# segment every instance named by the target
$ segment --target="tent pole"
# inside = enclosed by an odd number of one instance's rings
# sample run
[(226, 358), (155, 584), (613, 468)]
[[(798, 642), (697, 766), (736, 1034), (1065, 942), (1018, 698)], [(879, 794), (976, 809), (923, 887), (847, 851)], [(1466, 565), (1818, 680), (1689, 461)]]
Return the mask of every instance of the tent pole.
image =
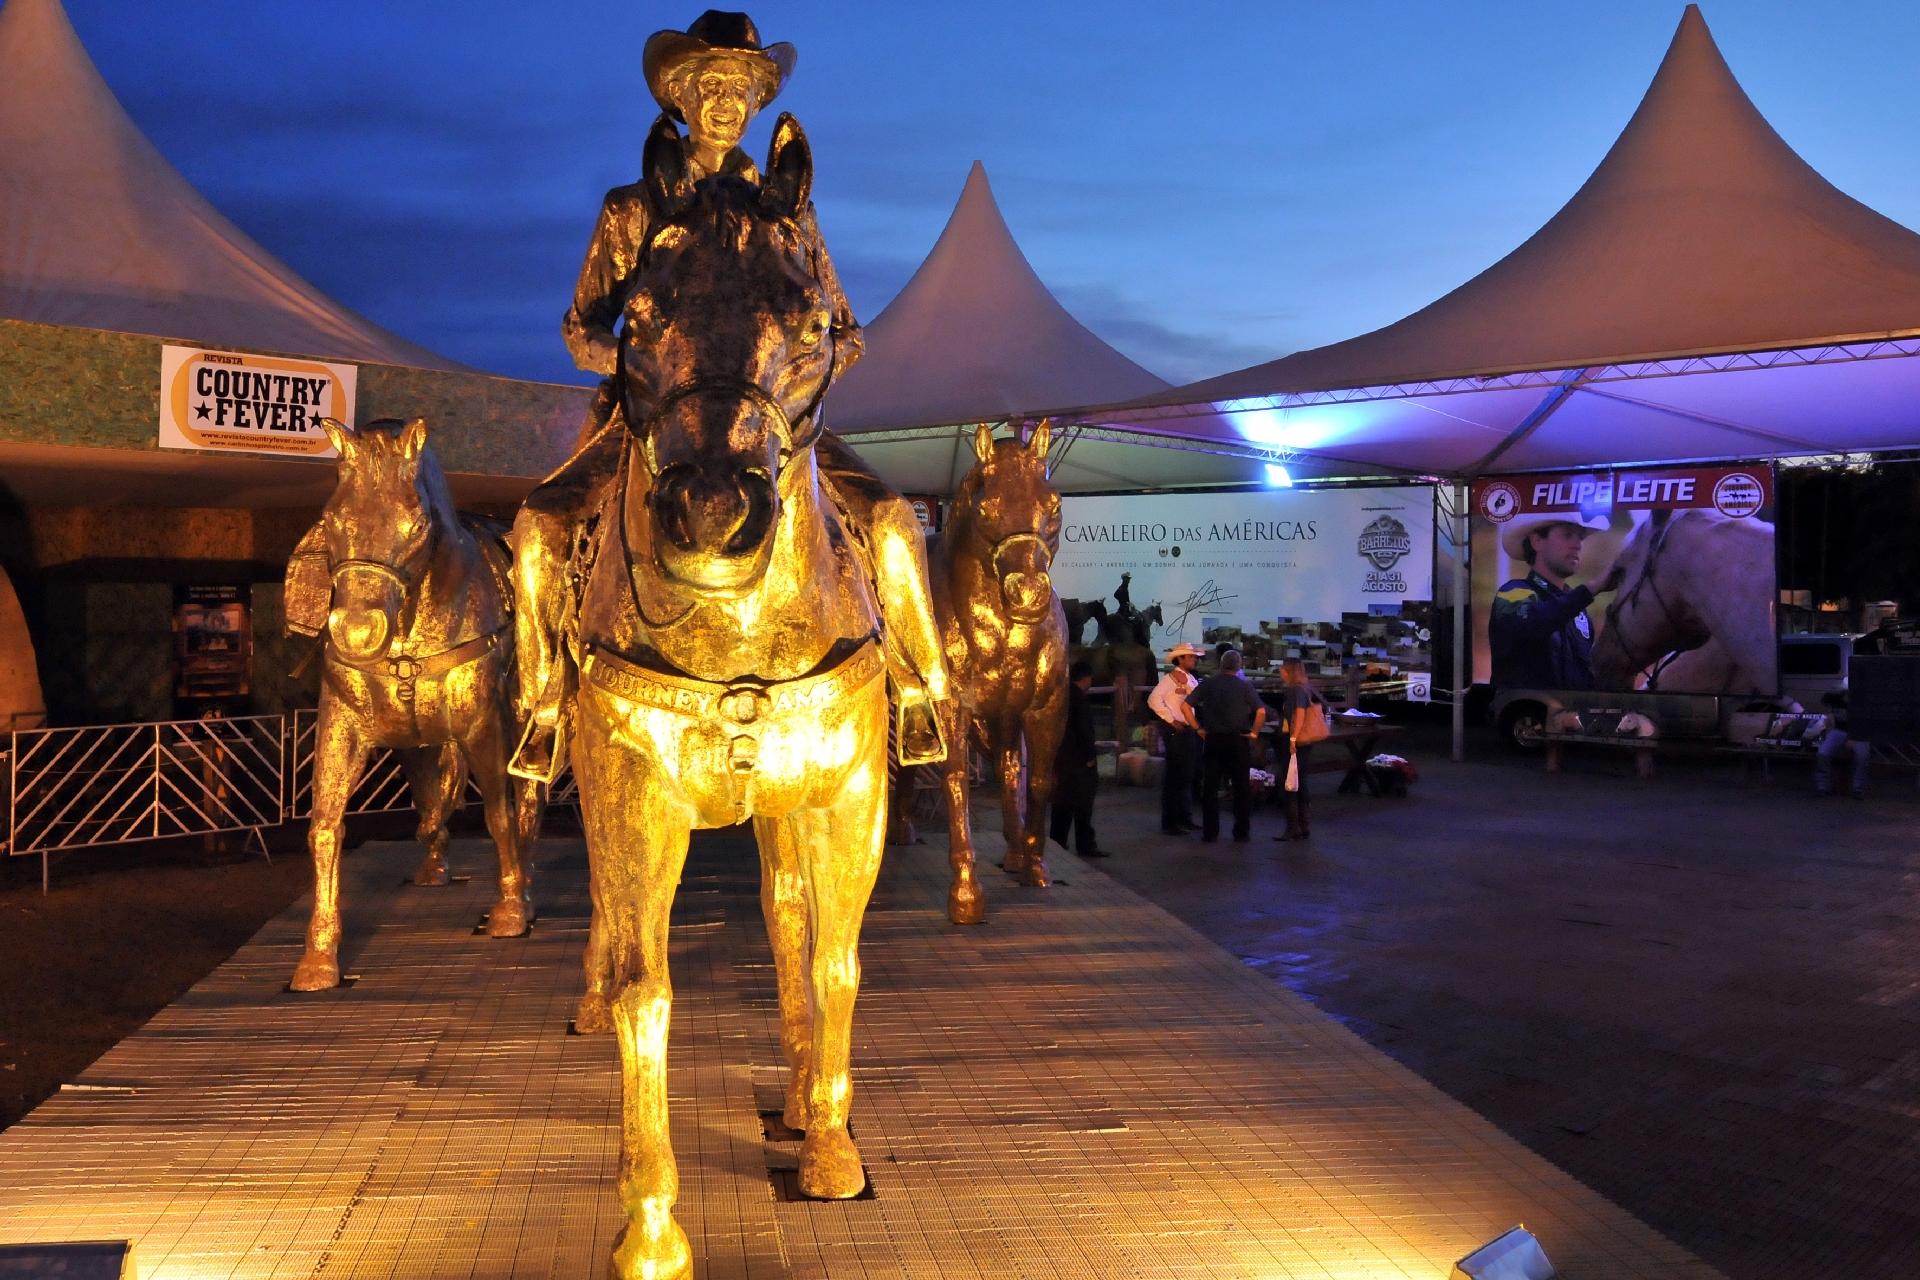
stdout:
[(1465, 761), (1465, 703), (1471, 681), (1467, 658), (1468, 598), (1468, 485), (1462, 483), (1454, 485), (1451, 536), (1453, 544), (1453, 653), (1452, 760), (1457, 763)]

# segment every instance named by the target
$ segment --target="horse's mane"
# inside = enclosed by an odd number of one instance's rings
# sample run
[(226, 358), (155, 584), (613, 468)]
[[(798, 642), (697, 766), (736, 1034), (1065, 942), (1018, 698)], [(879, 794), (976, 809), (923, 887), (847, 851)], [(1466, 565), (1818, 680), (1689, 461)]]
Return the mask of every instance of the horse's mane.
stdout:
[[(455, 529), (460, 523), (445, 475), (430, 445), (422, 449), (416, 463), (415, 482), (425, 507), (435, 526), (447, 530)], [(363, 442), (378, 442), (382, 452), (391, 455), (398, 452), (401, 438), (409, 424), (397, 419), (381, 419), (358, 428), (355, 433)]]

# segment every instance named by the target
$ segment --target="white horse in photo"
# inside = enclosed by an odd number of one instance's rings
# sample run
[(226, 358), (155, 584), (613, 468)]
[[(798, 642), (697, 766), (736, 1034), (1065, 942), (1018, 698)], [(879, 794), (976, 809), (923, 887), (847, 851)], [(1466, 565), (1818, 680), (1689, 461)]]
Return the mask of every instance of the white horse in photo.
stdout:
[(1647, 686), (1675, 692), (1722, 693), (1773, 693), (1778, 685), (1774, 621), (1775, 589), (1774, 528), (1768, 523), (1699, 509), (1675, 513), (1660, 511), (1638, 520), (1614, 562), (1625, 571), (1591, 649), (1596, 688), (1623, 690)]

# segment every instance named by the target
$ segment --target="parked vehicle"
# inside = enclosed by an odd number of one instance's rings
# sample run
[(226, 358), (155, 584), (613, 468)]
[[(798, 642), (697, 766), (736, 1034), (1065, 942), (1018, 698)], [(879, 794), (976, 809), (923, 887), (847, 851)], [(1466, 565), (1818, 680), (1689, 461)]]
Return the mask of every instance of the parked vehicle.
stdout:
[(1762, 707), (1785, 712), (1795, 704), (1810, 711), (1824, 710), (1823, 694), (1845, 688), (1852, 645), (1851, 637), (1825, 634), (1785, 636), (1779, 642), (1780, 696), (1750, 695), (1736, 697), (1644, 691), (1623, 692), (1514, 689), (1493, 691), (1486, 714), (1506, 742), (1523, 751), (1539, 750), (1547, 722), (1558, 711), (1595, 712), (1609, 711), (1636, 712), (1655, 722), (1662, 739), (1726, 740), (1731, 717), (1753, 713)]

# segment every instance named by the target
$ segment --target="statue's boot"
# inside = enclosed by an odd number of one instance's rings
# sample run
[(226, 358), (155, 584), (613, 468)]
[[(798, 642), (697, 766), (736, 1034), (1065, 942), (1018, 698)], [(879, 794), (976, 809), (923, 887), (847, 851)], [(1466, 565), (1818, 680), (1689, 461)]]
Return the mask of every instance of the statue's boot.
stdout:
[(564, 765), (570, 729), (570, 714), (576, 683), (573, 662), (563, 651), (555, 656), (547, 687), (526, 717), (526, 724), (509, 766), (509, 773), (547, 786), (555, 783)]
[(515, 700), (524, 725), (508, 770), (517, 776), (551, 785), (564, 767), (576, 674), (565, 640), (591, 560), (590, 551), (579, 551), (583, 528), (609, 495), (608, 481), (619, 471), (622, 435), (617, 423), (590, 417), (584, 440), (573, 456), (529, 495), (513, 525), (516, 663), (519, 686)]

